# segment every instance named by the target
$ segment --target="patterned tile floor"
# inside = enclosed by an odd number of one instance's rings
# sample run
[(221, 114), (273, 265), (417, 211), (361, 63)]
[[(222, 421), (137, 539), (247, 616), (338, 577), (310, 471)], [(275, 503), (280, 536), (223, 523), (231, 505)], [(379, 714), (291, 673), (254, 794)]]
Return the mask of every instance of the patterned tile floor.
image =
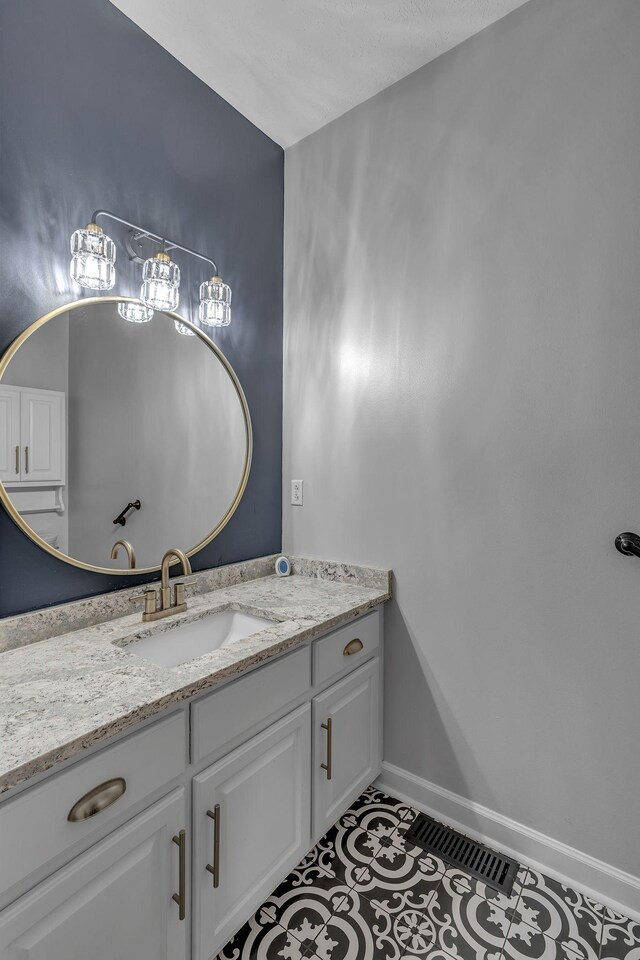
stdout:
[(292, 872), (218, 956), (218, 960), (448, 960), (640, 960), (640, 924), (522, 865), (510, 896), (502, 895), (404, 840), (404, 833), (418, 811), (370, 787)]

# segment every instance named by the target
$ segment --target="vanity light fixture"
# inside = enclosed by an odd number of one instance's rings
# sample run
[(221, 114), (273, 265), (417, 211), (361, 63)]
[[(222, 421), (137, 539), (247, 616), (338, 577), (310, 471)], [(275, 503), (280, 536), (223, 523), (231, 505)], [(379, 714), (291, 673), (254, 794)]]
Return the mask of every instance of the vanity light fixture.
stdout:
[(76, 230), (71, 236), (70, 247), (72, 257), (70, 265), (70, 277), (82, 287), (94, 290), (108, 290), (113, 288), (116, 277), (115, 268), (116, 250), (115, 245), (95, 221), (95, 214), (94, 219), (84, 228)]
[(229, 326), (231, 319), (231, 312), (230, 308), (231, 298), (231, 289), (220, 277), (216, 276), (200, 284), (200, 296), (199, 315), (200, 323), (209, 326), (216, 327)]
[[(179, 302), (180, 268), (171, 258), (171, 252), (176, 250), (203, 261), (211, 266), (213, 273), (211, 279), (200, 284), (199, 325), (214, 327), (228, 326), (231, 319), (231, 289), (220, 277), (214, 260), (194, 250), (155, 234), (140, 226), (105, 210), (96, 210), (93, 215), (91, 223), (85, 228), (75, 231), (71, 239), (71, 277), (81, 285), (91, 289), (111, 289), (115, 283), (115, 244), (103, 231), (97, 222), (98, 218), (107, 218), (130, 228), (124, 242), (130, 260), (143, 265), (142, 285), (140, 293), (140, 302), (129, 301), (118, 304), (118, 313), (126, 320), (137, 323), (147, 322), (153, 318), (153, 311), (175, 311)], [(196, 335), (191, 328), (176, 320), (176, 331), (183, 335)]]
[(180, 270), (163, 249), (145, 261), (143, 268), (143, 282), (140, 295), (141, 300), (149, 307), (159, 311), (173, 311), (177, 309), (179, 298)]
[(118, 312), (121, 317), (129, 322), (138, 323), (144, 323), (148, 322), (153, 318), (154, 310), (141, 302), (134, 302), (128, 301), (118, 303)]

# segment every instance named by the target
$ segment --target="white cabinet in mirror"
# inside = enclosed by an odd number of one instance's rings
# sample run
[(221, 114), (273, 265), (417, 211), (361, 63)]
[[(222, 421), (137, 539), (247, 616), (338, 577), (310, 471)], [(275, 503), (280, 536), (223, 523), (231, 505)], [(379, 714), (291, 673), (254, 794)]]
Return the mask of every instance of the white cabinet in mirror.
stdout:
[[(15, 521), (38, 544), (71, 563), (94, 570), (129, 573), (126, 551), (111, 555), (115, 542), (124, 538), (134, 547), (138, 571), (156, 569), (167, 546), (179, 546), (189, 555), (209, 542), (230, 519), (244, 491), (250, 467), (252, 440), (249, 411), (240, 383), (226, 358), (204, 333), (188, 323), (192, 336), (179, 336), (175, 322), (186, 323), (176, 314), (156, 312), (148, 323), (128, 323), (118, 311), (127, 298), (99, 297), (68, 304), (39, 319), (17, 338), (0, 361), (0, 498)], [(47, 534), (53, 528), (49, 516), (61, 515), (66, 504), (65, 519), (56, 529), (57, 541)], [(24, 489), (41, 487), (39, 499)]]
[[(66, 397), (64, 391), (0, 385), (0, 480), (10, 493), (14, 506), (28, 521), (32, 528), (49, 546), (66, 552), (68, 548), (68, 525), (65, 507), (66, 459)], [(15, 381), (22, 382), (20, 371), (16, 370)], [(44, 382), (51, 382), (52, 377), (47, 377)], [(24, 373), (25, 380), (29, 379), (29, 374)]]

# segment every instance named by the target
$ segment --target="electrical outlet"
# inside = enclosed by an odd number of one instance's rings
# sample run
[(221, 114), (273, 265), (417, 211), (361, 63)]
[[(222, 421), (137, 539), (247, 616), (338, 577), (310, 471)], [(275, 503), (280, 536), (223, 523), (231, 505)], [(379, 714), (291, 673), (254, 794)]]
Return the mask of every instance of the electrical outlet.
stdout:
[(291, 480), (291, 505), (303, 505), (303, 480)]

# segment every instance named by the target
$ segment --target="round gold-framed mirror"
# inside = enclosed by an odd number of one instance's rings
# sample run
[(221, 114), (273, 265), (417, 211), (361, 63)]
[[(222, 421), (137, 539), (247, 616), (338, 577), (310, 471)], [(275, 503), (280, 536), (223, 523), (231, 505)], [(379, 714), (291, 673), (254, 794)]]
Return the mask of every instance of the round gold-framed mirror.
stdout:
[(198, 327), (177, 313), (155, 313), (149, 322), (130, 322), (123, 305), (140, 303), (132, 297), (87, 297), (60, 306), (36, 320), (15, 339), (0, 359), (0, 502), (20, 529), (44, 551), (74, 566), (102, 574), (137, 575), (158, 571), (164, 550), (179, 546), (191, 557), (212, 541), (231, 519), (246, 489), (251, 465), (253, 440), (249, 407), (238, 377), (220, 348)]

